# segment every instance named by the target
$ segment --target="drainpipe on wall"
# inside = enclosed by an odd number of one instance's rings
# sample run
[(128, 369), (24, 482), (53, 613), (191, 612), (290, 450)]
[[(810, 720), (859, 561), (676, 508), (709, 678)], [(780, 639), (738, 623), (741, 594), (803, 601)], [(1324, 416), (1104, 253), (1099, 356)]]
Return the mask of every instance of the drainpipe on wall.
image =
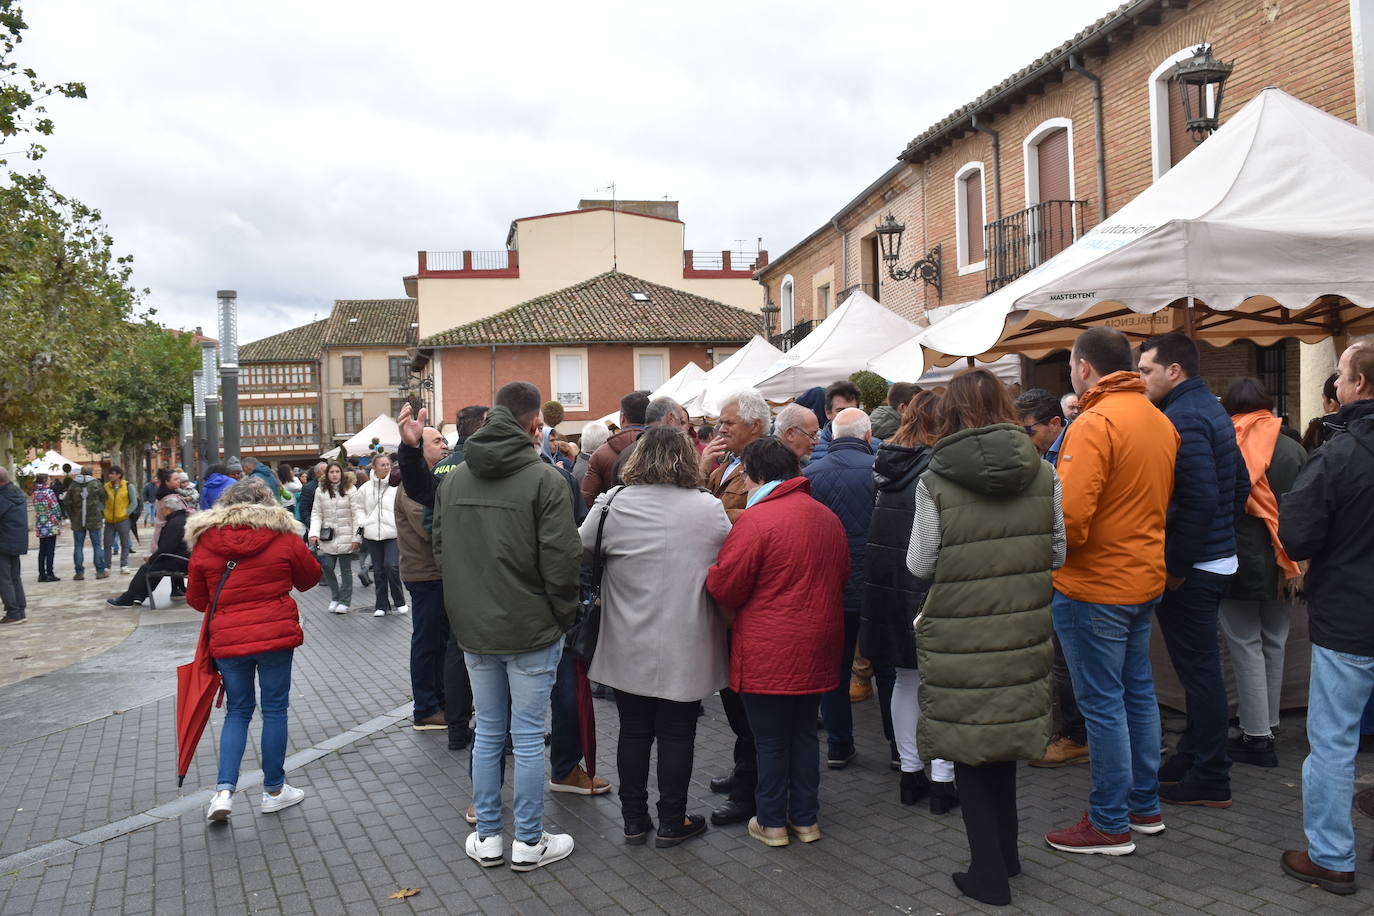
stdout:
[[(488, 403), (493, 405), (495, 404), (496, 384), (496, 344), (491, 345), (490, 362), (490, 398)], [(554, 378), (551, 387), (556, 388), (556, 378)]]
[[(838, 296), (839, 292), (848, 288), (848, 274), (847, 270), (848, 262), (848, 233), (840, 227), (838, 217), (832, 217), (831, 226), (842, 238), (841, 277), (834, 295)], [(837, 300), (832, 300), (835, 307), (839, 304)]]
[(1105, 163), (1103, 105), (1102, 81), (1100, 77), (1085, 69), (1080, 62), (1077, 54), (1071, 54), (1069, 58), (1069, 69), (1091, 81), (1094, 118), (1096, 184), (1098, 200), (1098, 223), (1107, 220), (1107, 209)]
[(1000, 139), (998, 131), (979, 124), (977, 113), (970, 117), (970, 128), (987, 135), (991, 138), (992, 161), (993, 171), (993, 198), (995, 215), (993, 219), (1000, 219), (1003, 215), (1001, 199), (1000, 150)]

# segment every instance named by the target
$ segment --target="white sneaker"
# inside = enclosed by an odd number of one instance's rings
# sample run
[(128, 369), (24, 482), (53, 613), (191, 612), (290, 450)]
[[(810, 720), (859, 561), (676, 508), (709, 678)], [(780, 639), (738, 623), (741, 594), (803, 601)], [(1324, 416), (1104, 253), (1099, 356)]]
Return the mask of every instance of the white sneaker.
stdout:
[(473, 831), (468, 837), (465, 844), (466, 854), (483, 867), (492, 867), (500, 865), (504, 861), (503, 848), (503, 840), (500, 834), (481, 839), (477, 831)]
[(399, 605), (395, 608), (395, 612), (399, 615), (403, 615), (408, 614), (409, 608), (407, 605), (401, 604), (403, 605)]
[(516, 871), (530, 871), (542, 866), (568, 857), (574, 849), (574, 839), (568, 834), (551, 834), (544, 832), (538, 842), (532, 845), (518, 840), (513, 841), (510, 868)]
[(386, 616), (386, 611), (381, 608), (377, 608), (373, 613), (374, 618), (378, 618)]
[(345, 614), (349, 609), (348, 605), (341, 603), (331, 603), (330, 608), (330, 612), (337, 614)]
[(125, 566), (120, 566), (120, 575), (130, 575), (130, 571), (129, 567)]
[(207, 823), (221, 823), (227, 821), (231, 813), (233, 797), (233, 792), (229, 790), (220, 790), (215, 792), (207, 808), (206, 815)]
[(304, 798), (306, 793), (300, 789), (284, 783), (279, 794), (274, 796), (264, 791), (261, 808), (264, 813), (272, 813), (300, 803)]

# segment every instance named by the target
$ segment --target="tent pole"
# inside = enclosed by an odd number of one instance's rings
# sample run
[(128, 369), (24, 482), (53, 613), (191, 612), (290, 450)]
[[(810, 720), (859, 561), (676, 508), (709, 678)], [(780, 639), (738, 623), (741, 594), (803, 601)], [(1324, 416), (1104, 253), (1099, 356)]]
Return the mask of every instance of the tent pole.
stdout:
[(1194, 311), (1194, 300), (1193, 296), (1189, 295), (1185, 313), (1185, 334), (1190, 340), (1195, 338)]

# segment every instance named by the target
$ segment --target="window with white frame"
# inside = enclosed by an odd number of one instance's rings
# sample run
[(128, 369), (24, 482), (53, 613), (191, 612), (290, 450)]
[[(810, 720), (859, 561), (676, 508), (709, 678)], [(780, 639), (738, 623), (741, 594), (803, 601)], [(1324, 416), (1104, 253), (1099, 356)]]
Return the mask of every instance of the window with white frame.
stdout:
[(554, 399), (564, 407), (571, 410), (588, 410), (588, 358), (586, 348), (564, 349), (550, 349), (550, 373)]
[[(1152, 173), (1154, 180), (1158, 180), (1174, 165), (1178, 164), (1196, 145), (1187, 130), (1182, 100), (1177, 85), (1171, 78), (1175, 65), (1194, 56), (1195, 45), (1176, 52), (1158, 65), (1150, 75), (1147, 87), (1150, 118)], [(1209, 100), (1212, 91), (1209, 85)]]
[(669, 351), (665, 349), (651, 349), (635, 348), (634, 353), (634, 386), (636, 390), (646, 390), (652, 392), (661, 387), (669, 377)]
[(781, 333), (791, 329), (794, 325), (794, 294), (795, 284), (793, 276), (789, 274), (784, 277), (780, 289), (780, 323), (777, 331)]
[(982, 271), (985, 265), (984, 236), (983, 228), (986, 223), (986, 200), (983, 162), (967, 162), (956, 172), (955, 185), (957, 252), (958, 270), (961, 275)]

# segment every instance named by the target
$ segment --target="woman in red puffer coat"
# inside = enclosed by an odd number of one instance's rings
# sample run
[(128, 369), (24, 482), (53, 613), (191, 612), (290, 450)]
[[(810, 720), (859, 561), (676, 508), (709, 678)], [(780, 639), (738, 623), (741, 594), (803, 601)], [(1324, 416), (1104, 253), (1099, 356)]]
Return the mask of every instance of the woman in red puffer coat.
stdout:
[(707, 589), (717, 602), (733, 614), (729, 686), (741, 695), (755, 737), (758, 769), (755, 817), (749, 821), (749, 834), (769, 847), (788, 845), (790, 830), (804, 843), (819, 839), (819, 749), (815, 725), (821, 694), (836, 688), (843, 641), (843, 589), (849, 573), (849, 546), (839, 518), (809, 495), (809, 481), (801, 475), (797, 457), (776, 438), (766, 437), (747, 445), (741, 457), (748, 496), (747, 508), (736, 520), (707, 576)]
[[(302, 542), (303, 529), (287, 510), (277, 507), (275, 496), (259, 478), (248, 477), (228, 488), (211, 509), (192, 515), (186, 526), (186, 542), (192, 547), (186, 596), (190, 606), (208, 612), (223, 581), (210, 625), (210, 652), (223, 678), (228, 708), (221, 734), (219, 771), (216, 790), (207, 810), (207, 821), (220, 823), (228, 819), (255, 703), (255, 679), (260, 688), (263, 718), (261, 752), (264, 776), (263, 812), (269, 813), (294, 805), (304, 797), (304, 791), (285, 784), (284, 764), (287, 741), (287, 713), (293, 652), (304, 641), (292, 590), (306, 591), (320, 582), (321, 567)], [(236, 565), (226, 574), (230, 560)]]

